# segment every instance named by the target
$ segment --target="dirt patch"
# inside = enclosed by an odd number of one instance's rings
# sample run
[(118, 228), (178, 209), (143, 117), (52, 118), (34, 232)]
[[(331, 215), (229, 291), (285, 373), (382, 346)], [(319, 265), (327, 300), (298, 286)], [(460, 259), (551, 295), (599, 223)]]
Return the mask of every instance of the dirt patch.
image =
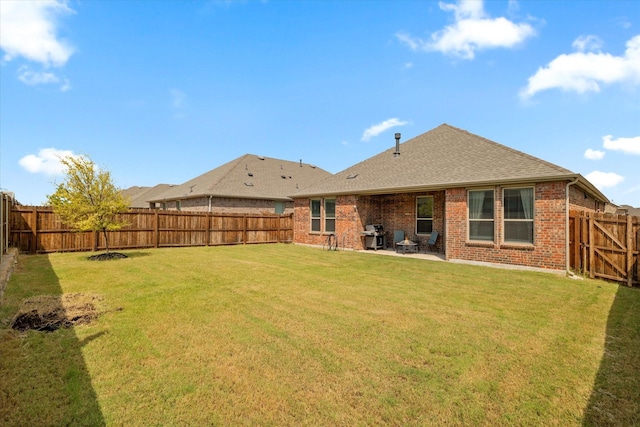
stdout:
[(52, 331), (62, 328), (66, 328), (78, 324), (88, 324), (105, 311), (103, 307), (104, 297), (100, 295), (79, 293), (60, 295), (41, 295), (24, 300), (22, 305), (11, 324), (11, 328), (21, 331), (33, 330), (44, 331)]
[(96, 261), (103, 261), (119, 259), (127, 258), (127, 255), (121, 253), (115, 252), (107, 252), (109, 253), (104, 253), (96, 255), (89, 256), (89, 260)]

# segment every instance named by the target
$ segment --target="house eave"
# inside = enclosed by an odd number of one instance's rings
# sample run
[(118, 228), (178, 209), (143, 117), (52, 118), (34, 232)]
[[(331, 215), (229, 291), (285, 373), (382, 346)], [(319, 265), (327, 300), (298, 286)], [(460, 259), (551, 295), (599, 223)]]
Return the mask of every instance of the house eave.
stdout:
[(430, 191), (440, 191), (455, 188), (468, 188), (499, 185), (506, 186), (520, 184), (531, 184), (544, 182), (563, 181), (569, 181), (578, 178), (578, 183), (581, 188), (589, 193), (595, 199), (602, 202), (611, 203), (606, 196), (605, 196), (587, 180), (581, 174), (567, 174), (565, 175), (500, 179), (460, 182), (456, 182), (395, 187), (346, 190), (325, 192), (301, 193), (291, 196), (295, 199), (304, 198), (334, 196), (357, 195), (384, 195), (400, 193), (410, 193)]
[(193, 199), (202, 198), (221, 198), (242, 199), (263, 200), (286, 201), (293, 201), (293, 199), (288, 197), (276, 196), (245, 196), (224, 194), (206, 193), (199, 194), (192, 194), (179, 196), (175, 196), (155, 199), (145, 201), (148, 203), (158, 203), (174, 201)]

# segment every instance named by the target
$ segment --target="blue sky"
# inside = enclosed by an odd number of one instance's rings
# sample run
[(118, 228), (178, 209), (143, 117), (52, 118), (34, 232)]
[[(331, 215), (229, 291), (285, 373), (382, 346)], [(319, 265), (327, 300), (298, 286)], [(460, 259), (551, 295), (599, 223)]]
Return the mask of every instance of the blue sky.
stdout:
[(585, 175), (615, 203), (640, 206), (640, 6), (637, 1), (220, 1), (1, 1), (0, 6), (0, 189), (13, 192), (22, 204), (42, 204), (64, 176), (57, 157), (83, 154), (110, 171), (118, 187), (179, 184), (247, 153), (314, 164), (335, 173), (395, 145), (394, 132), (401, 132), (403, 142), (445, 122)]

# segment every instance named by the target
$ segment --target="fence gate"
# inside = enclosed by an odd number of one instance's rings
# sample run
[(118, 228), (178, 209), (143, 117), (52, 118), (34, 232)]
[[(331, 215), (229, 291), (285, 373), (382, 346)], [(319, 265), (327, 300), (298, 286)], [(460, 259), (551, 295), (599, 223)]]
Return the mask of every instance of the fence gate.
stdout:
[(572, 211), (570, 215), (570, 264), (573, 269), (587, 274), (592, 278), (602, 278), (626, 283), (627, 285), (640, 284), (639, 246), (640, 234), (640, 218), (626, 215), (612, 215), (597, 213), (586, 213), (578, 211)]

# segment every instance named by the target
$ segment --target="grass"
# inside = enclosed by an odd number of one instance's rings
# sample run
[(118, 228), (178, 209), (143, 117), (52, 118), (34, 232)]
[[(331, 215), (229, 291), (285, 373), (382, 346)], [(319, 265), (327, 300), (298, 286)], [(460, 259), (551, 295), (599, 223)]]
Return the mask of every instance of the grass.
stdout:
[[(86, 253), (22, 256), (0, 307), (0, 425), (422, 425), (640, 425), (640, 291), (601, 281), (576, 281), (549, 274), (511, 271), (353, 252), (331, 252), (291, 245), (249, 245), (245, 246), (131, 251), (127, 260), (88, 262)], [(91, 324), (45, 333), (12, 331), (8, 325), (24, 299), (39, 295), (60, 295), (78, 292), (102, 295), (108, 311)]]

